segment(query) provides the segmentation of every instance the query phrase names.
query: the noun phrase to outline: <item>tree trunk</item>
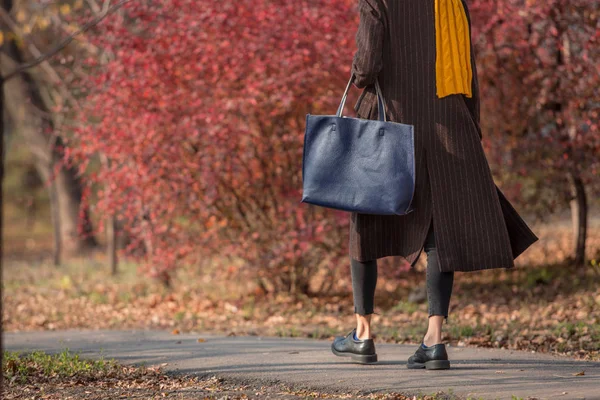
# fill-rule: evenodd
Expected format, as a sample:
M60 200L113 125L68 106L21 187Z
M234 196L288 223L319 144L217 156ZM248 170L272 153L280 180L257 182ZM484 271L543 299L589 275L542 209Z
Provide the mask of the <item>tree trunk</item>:
M587 233L587 227L588 207L585 186L577 172L571 172L570 175L571 184L572 184L573 197L570 203L571 207L574 239L574 262L576 266L580 267L585 264L585 256Z
M61 265L61 256L62 252L61 239L61 221L59 213L58 197L55 182L50 182L48 187L50 203L51 220L53 229L53 264L57 266Z
M117 228L116 230L117 225L116 216L110 216L107 220L106 236L107 242L107 255L110 265L111 275L116 276L118 272L117 244Z
M53 134L53 122L51 118L51 106L46 104L41 94L38 81L29 73L22 73L4 83L5 96L10 100L5 103L5 110L8 117L12 120L16 131L24 136L31 152L34 156L36 169L44 181L52 181L49 187L51 202L54 228L58 235L55 239L55 262L59 261L61 253L70 254L77 254L96 246L96 241L92 234L92 227L87 209L81 210L82 204L82 186L75 168L60 167L55 174L55 169L63 159L61 138ZM0 54L0 72L4 75L14 70L23 60L13 43L6 43L8 57L6 53ZM78 228L80 218L83 218L81 234Z
M111 274L112 276L116 276L118 272L117 243L117 222L115 214L112 214L107 217L106 224L107 257L109 261ZM112 195L113 196L110 182L106 182L105 189L105 193L106 201L110 203ZM110 168L110 163L107 156L104 154L100 154L100 158L103 168L108 169Z
M5 139L4 128L4 79L0 72L0 154L0 277L4 276L3 269L4 249L3 221L4 217L3 189L4 177L4 164L5 158L4 143ZM0 387L4 388L4 376L3 372L0 377ZM0 299L4 299L3 289L4 285L0 285ZM0 335L0 349L4 349L3 335ZM4 367L4 351L0 356L0 361ZM2 304L4 302L0 302L0 315L4 315ZM0 319L0 330L4 331L3 323Z

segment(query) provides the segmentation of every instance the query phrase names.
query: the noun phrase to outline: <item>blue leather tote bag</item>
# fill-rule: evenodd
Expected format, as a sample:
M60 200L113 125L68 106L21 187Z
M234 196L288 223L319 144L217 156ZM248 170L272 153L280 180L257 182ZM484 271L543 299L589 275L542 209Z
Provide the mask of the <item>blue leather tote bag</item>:
M302 173L303 185L302 202L329 208L358 213L388 215L404 215L414 210L411 206L415 184L414 125L386 121L386 108L378 81L375 82L378 104L378 120L342 117L342 113L351 84L354 78L354 74L350 79L344 93L336 115L307 115L304 139Z

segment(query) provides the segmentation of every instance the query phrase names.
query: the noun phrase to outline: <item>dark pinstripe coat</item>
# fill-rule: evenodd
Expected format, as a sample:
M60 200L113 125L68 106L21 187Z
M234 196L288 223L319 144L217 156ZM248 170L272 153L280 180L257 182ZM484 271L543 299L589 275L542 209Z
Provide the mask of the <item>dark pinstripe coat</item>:
M471 63L473 70L473 97L455 94L440 99L436 97L435 74L435 32L434 0L359 0L360 22L356 38L358 48L352 64L356 87L365 88L355 107L359 118L377 119L377 106L373 83L378 76L387 107L388 120L415 125L415 147L416 181L413 203L415 211L403 216L350 213L349 256L361 261L395 255L405 257L413 267L420 255L430 223L434 226L440 269L444 271L471 271L485 269L514 267L514 259L538 239L496 186L481 143L482 134L479 123L479 90L474 56L472 51ZM471 21L466 8L470 28Z

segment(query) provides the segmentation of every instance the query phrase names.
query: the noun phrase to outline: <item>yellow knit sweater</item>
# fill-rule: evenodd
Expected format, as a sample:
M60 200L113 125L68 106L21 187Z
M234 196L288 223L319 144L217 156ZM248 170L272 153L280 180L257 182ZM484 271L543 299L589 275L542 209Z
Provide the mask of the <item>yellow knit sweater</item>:
M461 0L435 0L436 57L436 78L437 96L441 98L451 94L462 93L468 97L472 97L471 87L472 77L470 46L470 35L467 17Z

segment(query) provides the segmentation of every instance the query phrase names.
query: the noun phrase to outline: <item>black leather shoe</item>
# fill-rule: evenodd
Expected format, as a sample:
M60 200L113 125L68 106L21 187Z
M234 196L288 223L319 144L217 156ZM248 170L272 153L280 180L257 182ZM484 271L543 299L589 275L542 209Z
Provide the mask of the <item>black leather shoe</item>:
M414 355L410 356L408 360L407 367L410 369L417 369L421 368L432 369L450 369L450 364L444 343L440 343L429 347L424 350L420 344Z
M354 329L344 337L336 337L331 347L333 354L338 356L349 357L354 361L365 364L377 362L377 355L375 352L375 348L373 339L358 340L354 340L354 334L357 329Z

